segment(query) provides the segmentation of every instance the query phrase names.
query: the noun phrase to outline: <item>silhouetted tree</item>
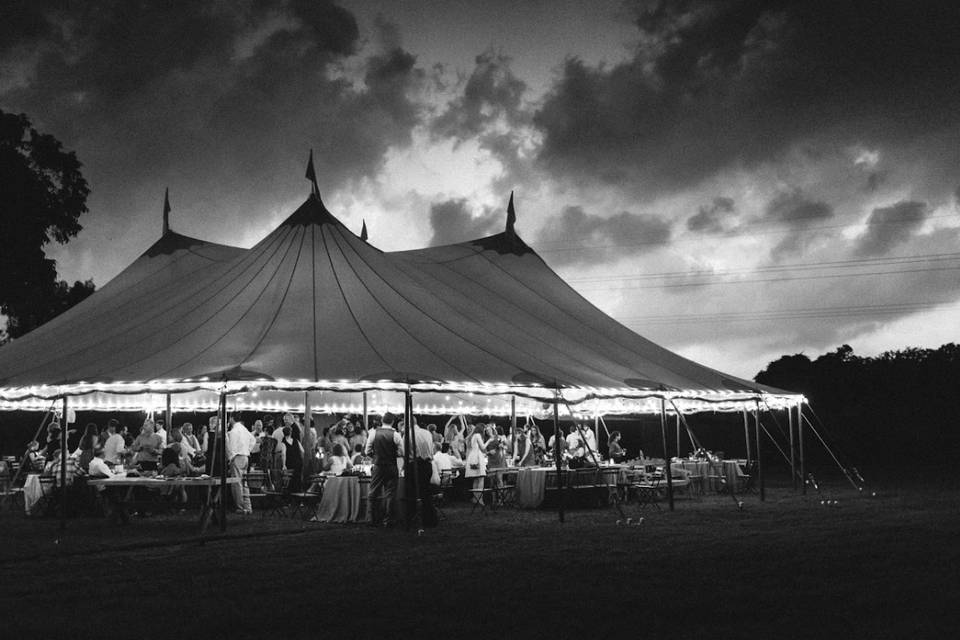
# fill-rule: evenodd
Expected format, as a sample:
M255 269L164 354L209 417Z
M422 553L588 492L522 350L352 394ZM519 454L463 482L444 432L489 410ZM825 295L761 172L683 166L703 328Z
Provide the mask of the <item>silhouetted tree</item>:
M80 231L79 216L87 211L86 202L89 188L80 171L81 164L74 153L65 150L54 136L37 132L24 114L15 115L0 111L0 312L8 317L8 333L14 337L48 320L74 302L88 295L93 287L92 282L69 284L57 280L56 262L45 255L44 248L50 241L65 243Z

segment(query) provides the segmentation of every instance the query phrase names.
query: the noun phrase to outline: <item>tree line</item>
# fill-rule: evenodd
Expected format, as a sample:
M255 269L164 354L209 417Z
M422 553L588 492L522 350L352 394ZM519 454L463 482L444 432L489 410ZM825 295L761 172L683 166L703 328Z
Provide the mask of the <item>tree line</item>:
M960 452L960 432L957 428L960 410L960 346L950 342L936 349L908 348L884 352L874 357L859 356L846 344L813 360L804 354L786 355L772 362L754 378L758 383L803 393L810 402L810 407L822 421L828 439L853 463L881 465L955 458Z

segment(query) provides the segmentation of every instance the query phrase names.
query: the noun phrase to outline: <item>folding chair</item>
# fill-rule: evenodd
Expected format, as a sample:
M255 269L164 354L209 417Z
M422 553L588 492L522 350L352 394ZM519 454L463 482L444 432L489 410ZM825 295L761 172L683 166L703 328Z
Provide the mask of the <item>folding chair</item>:
M310 485L306 492L297 492L288 494L290 497L292 508L290 515L291 518L299 514L303 520L308 520L317 515L317 510L322 497L323 489L326 479L324 475L320 474L316 474L309 477Z
M52 514L57 507L59 502L59 493L56 486L56 479L52 476L40 476L39 480L40 490L40 496L33 508L31 514L37 516L44 517Z
M660 495L659 491L661 479L657 477L655 478L643 478L631 484L641 511L650 505L660 512L661 508L659 504Z
M500 476L500 483L493 486L493 497L498 507L513 507L516 503L516 489L518 472L514 470L502 472Z
M279 517L289 517L288 507L289 505L289 484L292 476L292 472L288 470L270 470L268 477L270 480L272 488L263 491L264 497L264 508L260 519L264 519L268 515L275 515Z
M746 466L746 472L741 469L739 463L737 466L737 476L740 483L739 492L743 494L756 492L755 483L757 464L757 460L750 460Z
M491 476L487 475L483 480L483 485L479 488L471 487L469 491L472 501L471 514L479 507L481 510L481 514L485 513L487 509L486 497L491 495L491 502L493 502L492 495L491 480ZM496 507L492 503L490 507Z
M453 482L457 474L456 470L452 469L441 470L440 475L440 484L433 496L433 503L439 519L445 520L446 518L442 508L446 506L449 494L453 489Z

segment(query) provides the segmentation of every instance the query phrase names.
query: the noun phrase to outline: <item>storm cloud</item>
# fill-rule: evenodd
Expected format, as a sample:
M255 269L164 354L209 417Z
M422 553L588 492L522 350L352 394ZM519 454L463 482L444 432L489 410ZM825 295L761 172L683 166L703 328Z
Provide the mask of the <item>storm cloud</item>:
M484 208L475 215L466 199L450 199L430 206L429 217L433 233L430 242L430 246L436 246L462 242L477 239L500 231L505 221L503 214L491 208Z
M724 230L724 221L735 215L736 207L733 199L726 197L715 197L711 204L699 207L698 213L687 220L687 230L709 233L718 233Z
M764 220L782 224L786 229L786 234L772 249L770 255L775 260L801 252L803 240L812 237L809 231L811 227L834 216L833 208L827 203L809 198L799 188L779 193L765 205Z
M886 255L897 246L906 243L917 229L922 226L928 214L928 208L926 203L913 201L900 201L890 206L874 208L866 222L867 228L866 232L859 238L856 249L857 255L867 257Z
M551 263L562 265L580 262L598 263L598 255L607 260L648 251L653 247L667 243L673 234L670 222L656 214L633 213L624 211L609 217L587 213L581 206L568 206L541 231L538 240L543 252L549 255Z
M633 4L640 38L632 58L619 64L593 67L573 57L566 62L561 76L534 118L544 138L538 161L550 171L573 180L612 185L631 185L639 193L654 194L694 185L724 169L774 163L798 145L896 144L921 136L941 133L955 140L960 129L960 57L941 48L960 39L960 4L944 2L925 4L922 10L904 2L762 1L644 1ZM958 152L945 149L936 161L946 166L957 161Z

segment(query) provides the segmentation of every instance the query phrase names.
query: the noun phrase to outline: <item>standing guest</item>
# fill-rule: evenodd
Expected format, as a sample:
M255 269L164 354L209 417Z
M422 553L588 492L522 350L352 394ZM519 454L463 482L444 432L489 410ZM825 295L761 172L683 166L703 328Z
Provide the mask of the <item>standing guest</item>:
M468 440L466 447L465 470L465 478L473 478L473 488L476 490L482 490L486 474L487 460L484 450L483 425L479 423L473 427L473 431Z
M330 437L331 449L332 451L333 445L339 444L343 447L344 451L348 451L350 446L348 438L346 434L348 422L345 419L340 421L332 431L333 432Z
M437 527L438 519L433 500L433 489L430 482L433 471L433 457L435 449L433 438L430 432L419 425L417 419L413 416L413 426L414 454L412 462L416 466L413 470L416 474L416 483L412 483L410 479L407 480L407 487L408 495L413 493L412 489L416 488L417 492L416 496L420 503L421 521L424 527ZM408 518L413 516L408 510Z
M491 424L487 426L484 432L485 439L483 446L485 452L487 456L487 467L493 469L506 467L503 442L501 437L496 430L495 426Z
M570 426L566 440L566 450L572 458L581 458L584 454L584 446L583 439L579 433L577 425L575 424Z
M626 453L624 448L620 445L621 435L620 431L614 431L610 433L608 444L609 458L615 463L622 463L626 458Z
M435 452L439 450L443 441L443 437L438 431L437 424L430 423L427 427L427 431L429 432L434 443Z
M360 447L361 453L366 441L366 432L360 423L356 423L355 425L351 425L351 432L348 436L349 445L351 450L355 451L358 444Z
M207 452L209 445L209 431L207 425L201 423L195 437L199 444L199 451Z
M288 427L292 430L294 419L292 414L290 412L283 414L281 423L271 435L280 443L284 438L283 428Z
M33 440L28 443L21 463L25 473L36 471L42 471L42 460L40 454L40 446L38 441Z
M94 423L88 423L82 436L77 450L73 456L78 458L78 466L82 471L87 472L90 462L94 456L94 451L98 444L98 426Z
M218 415L213 415L208 418L208 424L204 434L203 444L204 448L206 473L212 476L216 476L220 474L221 465L219 445L219 436L220 424Z
M163 420L157 420L155 424L155 430L156 434L160 437L164 447L166 447L168 443L168 434L165 428L165 424Z
M285 425L282 429L282 439L279 446L281 460L284 468L291 471L291 478L289 488L290 492L299 492L302 485L303 449L299 441L293 437L292 427Z
M522 467L529 467L536 466L536 461L534 453L534 448L532 428L528 431L523 429L516 440L515 446L516 452L514 460L516 465Z
M354 466L362 464L368 464L364 462L365 456L363 450L363 445L357 443L352 451L351 462Z
M255 438L239 419L235 419L227 434L226 441L227 458L230 462L230 471L232 476L239 478L239 483L231 485L235 505L238 513L247 514L252 514L252 507L248 488L246 484L245 476L249 463L249 459Z
M444 441L450 443L451 454L458 456L460 459L464 459L466 446L465 437L466 427L462 420L459 416L452 416L448 421L445 427ZM454 424L454 421L460 419L460 424Z
M368 497L369 522L371 526L390 526L394 521L394 500L399 476L397 461L403 454L403 443L400 435L393 427L396 418L392 413L388 412L383 415L382 426L369 432L364 448L365 454L374 458Z
M590 457L594 456L599 457L599 453L597 446L596 435L592 429L583 426L583 439L586 449L586 455Z
M123 438L117 431L119 423L114 419L110 419L107 424L106 429L106 440L103 445L104 453L104 459L106 463L115 467L122 464L122 457L126 450L125 444Z
M43 450L43 455L48 461L52 459L53 452L60 449L61 432L61 428L60 424L56 422L52 422L48 427L47 432L47 438Z
M255 441L250 453L250 467L259 462L260 456L261 443L264 437L262 421L258 419L254 422L252 431Z
M153 421L149 419L145 420L140 433L134 441L131 448L136 454L135 460L138 467L143 471L156 471L158 468L158 464L163 447L160 437L155 433Z

